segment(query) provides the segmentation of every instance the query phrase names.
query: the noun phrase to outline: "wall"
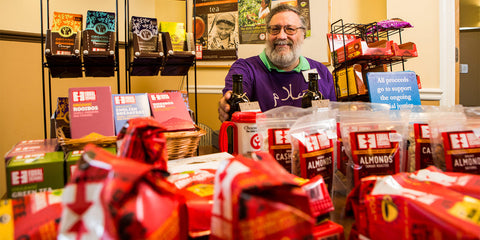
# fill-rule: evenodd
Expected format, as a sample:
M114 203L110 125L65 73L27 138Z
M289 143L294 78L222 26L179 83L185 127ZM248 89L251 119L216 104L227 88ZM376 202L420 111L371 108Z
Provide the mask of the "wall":
M476 0L460 0L460 27L480 27L480 1Z
M438 10L439 8L437 0L425 0L421 1L413 0L406 0L402 1L387 1L387 18L392 18L397 17L409 22L413 27L402 32L402 38L403 42L414 42L417 46L419 57L408 60L405 65L407 70L411 70L415 72L420 76L422 83L422 88L439 88L439 47L439 15Z

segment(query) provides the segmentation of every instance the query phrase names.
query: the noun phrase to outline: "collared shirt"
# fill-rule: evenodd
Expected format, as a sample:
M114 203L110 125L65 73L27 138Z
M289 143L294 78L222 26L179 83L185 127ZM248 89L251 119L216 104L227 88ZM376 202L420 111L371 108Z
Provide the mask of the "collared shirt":
M319 91L323 94L325 98L334 101L336 100L335 89L332 75L327 68L321 63L310 58L302 57L304 60L300 60L299 65L292 71L285 71L273 70L273 64L264 61L266 57L264 53L244 59L240 58L232 65L225 79L225 86L223 93L233 88L232 77L233 74L241 74L243 77L243 90L251 101L258 101L262 112L277 107L287 105L300 107L304 90L308 88L308 83L305 79L303 73L305 70L316 69L319 75L318 85ZM301 63L305 61L308 63Z
M259 56L263 63L267 68L270 72L273 69L279 72L285 72L285 70L278 69L275 65L273 65L267 57L264 49L259 55ZM310 65L306 58L302 56L300 56L299 60L300 58L299 64L291 71L299 72L310 69Z

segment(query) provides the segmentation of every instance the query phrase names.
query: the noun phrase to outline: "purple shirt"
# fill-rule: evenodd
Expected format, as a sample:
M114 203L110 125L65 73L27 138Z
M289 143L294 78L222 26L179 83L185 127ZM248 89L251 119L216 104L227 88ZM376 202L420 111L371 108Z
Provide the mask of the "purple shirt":
M270 72L259 56L255 56L245 59L238 59L231 67L225 79L225 87L222 94L232 89L232 74L243 74L243 89L246 93L250 101L258 101L262 112L281 106L286 105L301 107L301 103L304 90L308 90L308 82L305 81L302 72L291 71L287 72L279 72L272 69ZM312 59L306 58L312 70L316 68L319 76L318 85L319 90L325 98L331 101L336 101L335 91L332 74L329 71L323 64Z

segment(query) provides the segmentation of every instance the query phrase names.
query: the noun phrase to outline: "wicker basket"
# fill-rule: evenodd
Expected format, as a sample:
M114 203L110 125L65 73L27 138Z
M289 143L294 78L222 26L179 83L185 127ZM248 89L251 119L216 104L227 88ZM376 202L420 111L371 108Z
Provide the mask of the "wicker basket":
M78 139L74 139L66 138L62 128L56 128L56 135L59 143L65 153L76 150L82 150L86 144L92 143L98 146L103 148L112 147L116 147L116 136L105 136L98 134L91 134L86 137Z
M167 132L164 133L167 139L167 148L168 156L169 160L195 156L194 155L198 147L199 143L201 137L206 134L206 131L196 125L196 130L192 131Z
M196 125L196 130L189 131L167 132L163 132L167 140L167 145L168 159L170 160L194 156L199 144L200 138L207 133L206 131ZM116 147L116 142L117 138L113 136L94 135L87 138L74 139L66 138L61 128L56 128L57 140L65 153L75 150L82 150L86 144L92 143L100 147L106 148L109 147Z

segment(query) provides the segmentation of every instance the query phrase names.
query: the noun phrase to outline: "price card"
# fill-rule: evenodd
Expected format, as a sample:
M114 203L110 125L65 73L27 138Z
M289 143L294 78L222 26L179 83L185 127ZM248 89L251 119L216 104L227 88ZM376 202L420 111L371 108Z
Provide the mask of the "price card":
M322 100L313 100L312 103L312 107L321 108L328 108L330 100L329 99L326 99Z
M261 112L261 110L258 102L256 101L252 101L254 102L245 102L239 103L240 111L245 112Z

